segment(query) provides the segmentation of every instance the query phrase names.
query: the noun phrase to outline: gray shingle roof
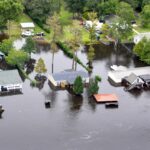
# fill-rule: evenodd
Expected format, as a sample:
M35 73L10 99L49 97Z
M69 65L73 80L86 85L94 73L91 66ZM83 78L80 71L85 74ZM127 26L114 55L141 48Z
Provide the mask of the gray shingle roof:
M16 84L22 83L21 77L20 76L18 72L18 70L8 70L6 71L0 71L0 85Z
M64 80L70 82L68 83L73 83L77 76L81 76L83 78L88 78L89 76L87 75L89 74L83 71L76 71L68 70L66 71L61 71L63 72L53 74L53 77L55 81L63 81Z

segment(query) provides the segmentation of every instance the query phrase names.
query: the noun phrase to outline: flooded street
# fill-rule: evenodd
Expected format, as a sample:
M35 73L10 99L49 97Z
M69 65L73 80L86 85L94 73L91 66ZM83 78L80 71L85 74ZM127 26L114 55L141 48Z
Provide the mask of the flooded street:
M30 86L29 80L25 80L23 84L23 94L17 95L0 97L0 104L2 104L5 110L3 117L0 121L0 150L143 150L149 150L150 144L150 98L149 100L150 90L132 93L124 91L123 87L115 87L110 84L107 77L110 66L114 64L123 65L127 67L133 67L144 66L141 62L134 60L130 53L123 48L119 48L118 52L115 52L111 46L100 45L95 47L96 49L96 55L93 64L94 68L93 71L93 75L100 75L102 78L99 91L101 93L116 93L119 98L119 105L118 109L106 109L105 105L97 104L93 101L89 100L86 89L84 92L83 97L75 97L71 95L66 91L52 91L49 86L47 80L42 89ZM66 57L61 50L55 54L54 63L54 72L58 72L67 69L71 69L72 65L72 60ZM41 57L45 60L47 71L46 76L51 72L51 68L52 54L49 50L45 51L42 51L36 54L32 54L32 58L37 59ZM86 64L87 62L86 53L78 52L79 58ZM44 103L46 99L50 99L52 102L50 109L46 109ZM34 78L35 74L34 72L30 74L30 78ZM78 70L83 70L85 69L78 65Z

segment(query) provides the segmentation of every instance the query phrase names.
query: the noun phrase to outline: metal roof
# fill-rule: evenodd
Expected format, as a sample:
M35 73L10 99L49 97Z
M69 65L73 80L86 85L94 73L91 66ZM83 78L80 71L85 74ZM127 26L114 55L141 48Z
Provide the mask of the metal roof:
M21 77L20 76L18 72L18 70L8 70L6 71L0 71L0 85L16 84L22 83Z
M130 74L130 75L124 78L124 80L125 80L131 84L139 77L137 76L133 73Z
M22 28L34 28L36 26L31 22L27 22L23 23L20 23Z
M80 71L66 70L67 71L63 71L59 73L56 73L52 75L55 81L68 81L69 83L73 83L77 76L81 76L83 78L88 78L89 77L88 73L84 72L85 71Z
M140 75L139 77L144 81L150 81L150 74L145 74L147 75Z

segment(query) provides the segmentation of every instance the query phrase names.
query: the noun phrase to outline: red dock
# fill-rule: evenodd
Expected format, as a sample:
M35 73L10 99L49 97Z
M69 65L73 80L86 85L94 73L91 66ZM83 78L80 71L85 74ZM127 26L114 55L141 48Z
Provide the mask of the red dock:
M115 102L118 102L118 97L114 94L95 94L93 95L96 101L96 102L101 103Z

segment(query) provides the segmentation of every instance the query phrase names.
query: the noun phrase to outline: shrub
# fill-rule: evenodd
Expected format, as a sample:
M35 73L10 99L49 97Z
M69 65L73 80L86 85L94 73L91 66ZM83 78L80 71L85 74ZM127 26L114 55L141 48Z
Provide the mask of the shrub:
M73 92L77 95L79 95L83 93L83 87L84 89L82 80L81 76L78 76L74 82L73 88Z

